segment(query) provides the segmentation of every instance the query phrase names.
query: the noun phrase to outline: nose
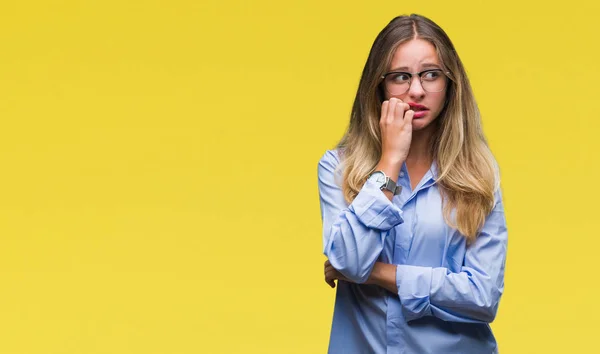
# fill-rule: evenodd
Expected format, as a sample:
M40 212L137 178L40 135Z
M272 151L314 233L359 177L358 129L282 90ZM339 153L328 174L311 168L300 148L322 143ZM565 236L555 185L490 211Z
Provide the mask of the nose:
M418 100L422 98L425 94L425 92L422 86L421 81L418 77L411 79L411 81L410 86L408 92L408 96L412 98L413 100L418 102Z

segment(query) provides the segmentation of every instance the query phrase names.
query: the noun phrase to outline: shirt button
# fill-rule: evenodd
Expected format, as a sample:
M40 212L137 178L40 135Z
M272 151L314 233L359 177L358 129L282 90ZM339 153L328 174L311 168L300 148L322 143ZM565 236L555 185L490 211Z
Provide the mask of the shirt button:
M401 171L399 175L399 177L403 178L404 176L404 172Z

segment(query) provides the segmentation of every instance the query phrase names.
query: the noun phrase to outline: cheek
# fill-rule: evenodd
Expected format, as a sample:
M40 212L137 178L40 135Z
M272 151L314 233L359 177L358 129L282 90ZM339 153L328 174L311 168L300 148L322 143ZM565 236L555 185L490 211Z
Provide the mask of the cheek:
M445 100L445 94L441 94L443 95L439 95L432 97L431 107L435 109L433 110L438 113L444 108Z

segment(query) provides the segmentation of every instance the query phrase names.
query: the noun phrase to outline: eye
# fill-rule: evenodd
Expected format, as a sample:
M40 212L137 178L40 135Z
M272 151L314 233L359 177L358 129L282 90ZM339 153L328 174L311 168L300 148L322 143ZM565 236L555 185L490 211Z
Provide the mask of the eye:
M433 71L428 71L421 74L421 78L426 81L431 81L435 80L441 76L441 71L439 70L431 70Z
M411 75L407 73L394 73L389 75L390 77L390 81L397 84L401 84L409 82L410 80Z

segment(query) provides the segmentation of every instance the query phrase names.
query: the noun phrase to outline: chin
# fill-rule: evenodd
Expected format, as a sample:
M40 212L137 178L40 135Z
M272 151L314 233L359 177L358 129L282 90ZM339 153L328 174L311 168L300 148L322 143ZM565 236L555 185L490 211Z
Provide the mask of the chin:
M419 131L424 129L431 125L432 121L428 119L413 119L412 125L413 131Z

